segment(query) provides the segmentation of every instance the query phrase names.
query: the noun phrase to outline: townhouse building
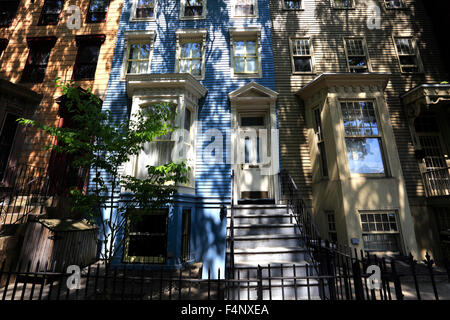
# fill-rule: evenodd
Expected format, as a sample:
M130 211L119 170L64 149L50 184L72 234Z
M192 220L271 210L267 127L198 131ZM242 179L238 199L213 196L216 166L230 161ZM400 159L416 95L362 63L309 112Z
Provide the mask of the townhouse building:
M30 118L46 125L70 126L70 120L65 113L61 89L56 86L55 80L68 81L72 80L83 89L92 88L94 93L103 99L106 90L118 26L122 3L115 0L76 0L72 1L54 0L14 0L12 1L0 1L0 192L0 259L4 256L13 257L20 247L20 237L24 235L18 231L26 220L24 216L38 207L38 203L31 203L31 192L39 194L48 181L53 187L53 194L65 198L68 185L73 182L70 177L76 178L78 173L71 170L69 157L55 154L44 149L45 144L58 143L40 131L19 125L16 120L20 118ZM50 204L46 202L46 206L55 208L58 204L56 200ZM60 213L70 214L70 210L61 210Z
M421 1L370 1L301 0L295 1L271 1L276 84L278 92L281 160L284 168L289 170L307 199L323 236L331 240L373 253L412 254L421 259L427 250L433 252L438 260L448 255L449 179L449 85L444 82L448 77L429 18Z
M181 142L173 136L153 142L140 154L124 166L123 173L143 178L147 165L168 164L175 149L182 143L186 149L186 157L191 174L188 184L179 187L174 206L148 213L144 223L127 229L125 244L114 263L132 264L147 263L174 267L190 261L203 261L203 277L211 269L211 277L217 277L218 267L224 272L226 248L226 209L235 193L234 201L262 198L275 202L279 182L271 176L261 176L256 166L252 167L249 157L258 153L258 139L246 139L245 146L238 146L236 129L264 128L268 130L277 129L276 99L269 4L268 0L230 1L200 0L196 1L126 0L123 7L109 85L103 107L119 119L126 119L140 109L159 103L168 103L176 107L177 115L175 126L186 130L188 137ZM275 143L266 145L270 161L278 163L278 151ZM247 154L239 166L231 159L244 154L244 148ZM232 190L231 171L235 172L234 190Z

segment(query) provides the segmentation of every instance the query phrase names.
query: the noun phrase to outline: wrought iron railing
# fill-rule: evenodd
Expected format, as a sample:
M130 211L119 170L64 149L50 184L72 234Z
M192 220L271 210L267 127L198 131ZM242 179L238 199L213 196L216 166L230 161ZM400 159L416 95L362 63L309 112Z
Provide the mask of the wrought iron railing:
M235 271L234 254L234 180L235 176L234 174L234 170L232 170L231 173L231 192L230 215L230 222L228 239L229 243L229 250L227 272L227 277L230 279L234 279L235 275L234 276Z
M30 213L42 214L43 210L42 201L46 201L49 196L49 181L45 168L41 168L24 164L8 168L4 177L0 185L0 225L9 225L21 223Z
M423 180L426 192L427 197L431 197L448 196L450 195L450 168L444 168L440 169L432 170L428 170L422 173Z

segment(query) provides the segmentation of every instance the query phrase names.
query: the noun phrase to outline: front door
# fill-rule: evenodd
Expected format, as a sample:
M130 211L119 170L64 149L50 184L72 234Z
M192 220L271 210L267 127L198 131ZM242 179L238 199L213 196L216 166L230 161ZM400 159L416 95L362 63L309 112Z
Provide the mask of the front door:
M272 179L270 175L264 173L264 169L270 166L270 142L268 120L268 113L240 113L238 119L237 141L236 146L237 163L236 188L238 199L266 199L273 198L272 185Z

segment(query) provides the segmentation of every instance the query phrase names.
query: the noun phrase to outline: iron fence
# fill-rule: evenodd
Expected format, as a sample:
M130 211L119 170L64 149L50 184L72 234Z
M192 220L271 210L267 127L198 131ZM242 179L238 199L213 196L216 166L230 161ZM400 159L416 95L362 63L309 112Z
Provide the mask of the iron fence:
M236 270L235 279L222 279L223 272L218 268L215 279L211 277L210 269L202 279L202 271L189 268L174 270L154 267L149 269L149 265L112 267L106 268L104 264L100 263L82 269L78 277L77 273L67 272L55 272L55 265L39 264L23 268L21 263L15 266L7 265L5 261L0 265L0 300L412 300L450 300L450 270L448 263L444 269L436 267L428 255L424 262L418 262L413 259L383 258L368 255L363 257L349 253L340 252L341 248L324 246L321 263L328 269L317 275L313 264L266 265ZM372 274L367 268L375 265L381 269L379 287L370 286Z

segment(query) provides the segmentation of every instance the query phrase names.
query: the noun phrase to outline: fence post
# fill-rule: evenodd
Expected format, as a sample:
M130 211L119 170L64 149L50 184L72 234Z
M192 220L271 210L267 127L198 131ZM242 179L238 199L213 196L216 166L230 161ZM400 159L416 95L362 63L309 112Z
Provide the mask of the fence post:
M450 263L448 259L449 258L445 258L445 265L448 277L448 280L450 284Z
M336 288L335 283L334 262L334 251L332 251L332 249L328 240L326 240L325 243L326 247L324 256L325 260L326 276L327 274L328 278L327 282L330 296L330 300L337 300Z
M404 297L402 291L400 279L398 274L397 274L395 262L395 259L392 258L391 260L391 264L392 274L395 290L397 300L403 300Z
M364 300L364 292L362 280L362 274L359 260L356 258L354 262L352 264L352 269L355 293L356 300Z
M257 274L257 300L263 300L263 295L262 278L262 269L260 265L258 265Z
M421 300L421 298L418 281L417 280L416 269L416 265L417 261L414 258L411 252L408 257L408 261L410 265L412 274L413 276L415 287L418 301L419 300Z
M439 296L437 290L433 272L434 259L433 261L427 250L425 257L427 259L423 261L427 266L430 274L430 278L432 282L433 289L435 296L436 300L439 300Z

